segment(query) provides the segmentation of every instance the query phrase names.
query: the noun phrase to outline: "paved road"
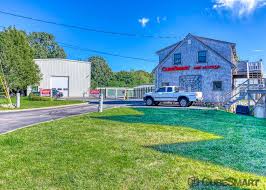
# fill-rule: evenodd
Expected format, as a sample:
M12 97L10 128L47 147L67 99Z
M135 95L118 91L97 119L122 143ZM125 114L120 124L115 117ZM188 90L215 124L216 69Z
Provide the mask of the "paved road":
M57 119L63 118L69 116L78 115L91 112L96 112L98 109L98 101L90 101L90 104L77 105L69 107L53 108L49 108L41 110L17 111L19 112L0 112L0 134L12 131L16 129L25 127L31 125L36 124L47 121L51 121ZM127 106L137 107L154 108L179 108L175 105L167 105L147 107L143 105L143 101L139 100L129 100L125 101L117 100L109 100L104 102L104 108L120 107ZM192 109L199 108L194 107L189 108Z
M82 104L84 105L79 105L68 107L62 108L64 107L58 108L48 108L44 110L38 110L15 112L4 113L0 113L0 134L8 132L16 129L25 127L26 126L36 124L41 122L50 121L57 119L62 118L69 116L78 115L91 112L96 112L98 108L98 104L90 104L86 105ZM117 106L117 104L107 104L103 106L105 107L103 108L111 108Z

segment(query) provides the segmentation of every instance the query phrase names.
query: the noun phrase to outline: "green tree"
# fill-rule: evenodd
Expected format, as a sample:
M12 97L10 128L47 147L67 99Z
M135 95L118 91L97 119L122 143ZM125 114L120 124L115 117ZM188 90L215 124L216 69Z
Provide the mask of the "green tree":
M139 71L130 70L132 71L121 71L114 73L114 75L110 83L110 86L117 87L134 87L140 85L147 84L151 84L153 83L153 79L152 74L142 70L137 70Z
M137 70L139 71L133 71L134 85L135 86L146 84L153 84L153 75L151 73L141 70Z
M33 32L28 35L28 38L31 46L34 50L34 58L37 59L56 58L66 58L66 54L63 48L62 49L56 41L55 42L55 37L51 34L43 32Z
M89 62L91 62L91 87L93 88L100 87L104 87L109 86L111 80L113 76L112 70L111 69L108 65L105 59L101 57L97 56L93 56L88 59Z
M39 82L41 78L40 72L38 66L35 64L33 59L34 57L33 49L30 46L25 32L20 31L13 27L9 27L2 32L0 32L0 60L2 68L10 90L17 91L26 89L28 85L33 85Z

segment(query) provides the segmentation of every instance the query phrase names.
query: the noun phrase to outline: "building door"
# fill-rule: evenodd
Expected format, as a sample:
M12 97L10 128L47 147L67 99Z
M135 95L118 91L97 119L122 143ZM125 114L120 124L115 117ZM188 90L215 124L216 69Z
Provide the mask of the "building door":
M51 88L54 89L55 89L63 93L63 97L68 97L69 95L69 77L61 76L54 76L52 77L51 78Z
M183 75L185 76L180 76L179 80L179 84L181 88L188 92L201 92L202 90L202 76L200 75Z

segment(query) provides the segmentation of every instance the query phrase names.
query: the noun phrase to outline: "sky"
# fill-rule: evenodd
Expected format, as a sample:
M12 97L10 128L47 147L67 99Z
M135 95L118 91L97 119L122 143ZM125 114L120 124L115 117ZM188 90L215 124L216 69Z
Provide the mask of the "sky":
M133 37L100 33L52 25L10 16L6 15L0 14L0 25L5 27L12 25L27 32L38 32L42 31L51 33L55 36L57 41L77 46L81 48L92 49L127 56L138 57L154 61L150 62L115 57L108 55L102 55L114 71L127 70L143 70L150 71L158 64L158 57L155 52L184 38L188 33L211 38L233 42L237 44L237 49L240 59L254 61L261 59L266 60L266 0L163 0L86 0L71 0L65 1L43 0L8 0L0 0L1 5L0 10L39 19L51 21L59 23L84 27L113 32L137 34L138 37ZM95 55L95 53L68 48L64 48L69 59L85 60L89 57ZM165 36L170 38L157 38L156 36ZM154 36L153 38L142 37L148 35ZM266 64L263 66L265 71Z

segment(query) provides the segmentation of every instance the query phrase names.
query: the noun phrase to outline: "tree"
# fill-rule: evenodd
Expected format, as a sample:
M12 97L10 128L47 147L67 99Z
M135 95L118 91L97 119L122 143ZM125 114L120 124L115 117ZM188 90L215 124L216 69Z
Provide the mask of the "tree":
M66 54L63 48L62 49L56 41L55 42L55 37L51 34L43 32L33 32L28 35L28 40L29 38L30 45L34 50L34 58L37 59L56 58L66 58Z
M137 70L139 71L133 71L132 74L133 72L134 84L132 85L136 86L146 84L152 84L153 82L153 76L152 74L142 70Z
M28 85L33 85L39 82L41 78L41 75L38 66L34 62L34 54L33 50L30 46L25 32L20 31L13 27L9 27L2 32L0 32L0 60L6 80L9 86L9 90L16 91L22 90L26 89Z
M109 86L110 80L112 79L113 75L112 71L108 65L104 58L97 56L93 56L88 59L89 62L91 62L91 86L92 88Z
M147 84L151 84L153 83L153 79L152 74L149 73L141 70L135 71L131 70L133 71L122 71L114 73L114 77L112 79L110 83L110 86L117 87L134 87L140 85Z

